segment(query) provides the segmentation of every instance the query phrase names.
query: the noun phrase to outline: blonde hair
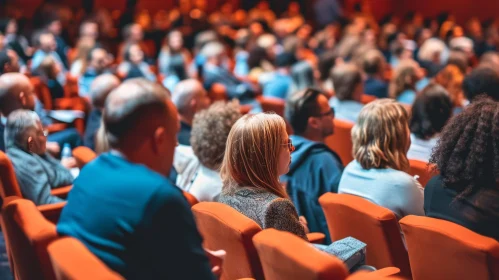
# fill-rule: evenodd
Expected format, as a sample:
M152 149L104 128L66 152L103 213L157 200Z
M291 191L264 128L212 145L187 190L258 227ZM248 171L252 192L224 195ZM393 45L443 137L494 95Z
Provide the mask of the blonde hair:
M390 99L379 99L368 104L361 111L357 121L352 130L352 137L354 157L364 169L379 168L391 168L402 171L408 171L409 163L406 156L408 145L408 124L409 116L402 104Z
M418 63L411 59L407 59L401 61L397 67L395 68L393 77L389 85L389 97L396 99L404 90L411 89L415 90L415 85L417 81L417 73Z
M278 162L279 156L283 143L285 142L286 126L283 118L276 114L272 113L261 113L253 115L246 115L239 119L233 126L228 136L223 161L221 167L221 175L223 182L223 193L234 193L239 187L252 187L269 191L280 197L284 198L288 197L285 190L280 183L278 172Z
M464 99L465 99L462 87L463 79L464 81L464 76L457 66L453 65L448 65L438 73L435 78L435 81L447 90L450 98L454 107L462 107Z

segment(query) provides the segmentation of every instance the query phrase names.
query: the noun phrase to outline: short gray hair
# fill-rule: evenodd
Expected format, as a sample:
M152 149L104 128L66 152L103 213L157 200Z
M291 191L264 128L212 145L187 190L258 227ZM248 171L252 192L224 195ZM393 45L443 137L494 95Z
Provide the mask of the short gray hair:
M177 108L177 109L181 114L185 112L189 109L189 104L196 96L199 92L204 90L203 86L198 80L192 79L188 79L182 81L177 84L173 92L172 97L172 101Z
M5 132L5 141L6 147L16 146L26 150L27 138L29 137L28 132L33 129L37 129L36 128L37 123L41 121L35 111L20 109L9 114L7 121Z
M201 50L201 54L207 58L210 58L218 56L224 53L225 49L223 45L219 42L208 42Z
M103 108L105 104L105 100L111 91L119 86L120 81L115 75L109 74L101 74L92 82L90 90L90 94L93 106L99 108Z
M139 128L147 128L152 126L159 121L164 122L156 118L158 114L167 114L168 110L166 103L170 96L169 91L160 85L142 78L136 78L125 81L117 88L110 93L106 100L103 118L103 122L110 147L115 148L119 146L123 140L131 133L135 133L135 130Z

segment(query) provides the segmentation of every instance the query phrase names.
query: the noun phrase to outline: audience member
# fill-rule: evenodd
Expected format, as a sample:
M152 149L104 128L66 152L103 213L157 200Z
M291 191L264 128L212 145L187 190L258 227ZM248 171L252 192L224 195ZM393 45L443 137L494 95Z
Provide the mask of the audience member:
M364 82L364 91L366 94L375 96L378 98L384 98L388 97L388 83L384 80L384 76L386 65L386 60L383 55L379 50L373 49L366 52L363 57L362 64L363 70L367 77L367 78Z
M125 47L124 52L124 59L122 63L118 67L117 71L119 76L123 77L124 79L139 78L145 78L151 81L156 81L156 75L151 71L149 66L144 60L144 53L139 44L134 43L129 45Z
M256 91L252 85L236 78L235 76L222 66L227 56L226 57L224 46L218 42L209 42L202 48L201 53L206 59L203 69L204 86L206 90L210 90L215 83L223 85L228 97L232 99L233 98L239 99L243 103L255 97Z
M416 179L406 173L409 169L409 162L406 155L410 145L410 132L408 124L409 118L408 114L402 105L390 99L380 99L372 102L365 106L361 112L358 120L352 130L352 136L354 160L346 166L341 179L338 192L354 195L365 198L374 203L391 210L399 220L407 215L424 215L423 206L423 189Z
M499 240L499 211L497 202L499 197L497 186L498 179L499 151L497 147L499 126L497 115L499 114L499 104L488 97L483 96L475 98L473 103L460 114L451 119L442 131L440 139L429 162L436 164L440 174L431 179L425 188L425 201L424 205L426 216L447 220L463 226L480 234Z
M334 113L330 107L324 94L316 90L309 89L292 94L286 105L286 117L296 135L289 136L296 149L291 155L291 163L288 174L282 176L281 180L287 184L287 191L299 214L306 218L311 231L325 233L327 242L331 241L329 235L327 224L321 207L318 202L318 198L326 192L337 192L343 166L337 154L328 148L324 143L324 139L334 133L334 127L333 123Z
M291 92L292 88L293 81L290 75L290 68L294 62L294 55L286 53L282 53L277 55L275 63L276 67L275 71L264 73L259 76L258 82L262 88L263 96L277 98L285 100Z
M475 97L481 94L486 94L494 99L494 100L499 101L499 72L495 69L485 66L480 66L472 71L467 75L465 77L463 81L463 90L466 97L472 103Z
M111 91L119 86L120 80L115 76L111 74L103 74L95 78L90 88L90 97L92 105L92 109L89 115L87 120L86 127L83 139L83 145L92 149L92 150L96 150L96 135L99 128L101 126L103 109L104 109L105 103L107 97Z
M158 59L158 65L160 73L161 73L167 77L170 73L171 63L171 59L174 58L180 57L184 66L189 62L190 58L189 52L184 47L183 37L181 31L174 30L168 34L165 44L161 50Z
M9 114L5 130L5 144L7 154L14 167L15 174L23 197L32 201L37 205L50 204L65 201L51 194L51 189L71 185L73 181L73 177L69 169L76 166L75 158L66 158L60 163L55 159L46 151L47 133L43 128L39 118L35 112L28 110L17 110Z
M335 95L331 99L329 103L334 110L336 118L346 121L353 122L353 123L357 121L358 116L364 105L361 102L361 98L364 91L363 85L362 74L358 68L358 67L353 64L342 64L344 65L339 65L332 69L331 75L331 79L333 83Z
M80 77L86 70L88 61L89 53L93 50L95 46L95 42L92 38L88 37L84 37L79 39L76 46L76 53L70 68L70 72L73 77Z
M63 61L56 51L57 45L54 35L48 31L39 31L35 36L36 47L39 49L35 52L31 61L31 70L33 74L38 74L38 69L44 59L49 56L52 56L61 71L58 76L57 79L61 85L64 85L66 81L65 73L66 69L64 65Z
M75 182L67 203L63 210L56 229L60 235L69 235L82 241L88 249L109 267L128 279L158 279L163 278L186 279L213 279L208 260L203 252L201 237L197 231L195 222L189 206L181 191L170 182L165 176L171 169L176 140L176 133L179 129L176 109L170 100L167 90L158 85L143 79L135 79L124 82L107 97L103 117L106 134L112 150L101 155L83 169Z
M222 180L219 173L220 167L224 156L227 139L232 126L241 116L239 104L235 101L229 103L219 102L213 104L208 108L197 113L194 117L192 128L191 144L195 155L201 163L200 168L189 190L190 193L196 197L198 201L216 201L222 190Z
M109 72L108 69L109 65L108 54L106 50L100 47L95 47L90 50L86 58L85 68L83 69L83 73L78 79L79 95L83 97L89 97L91 86L94 80L101 74Z
M0 75L5 73L18 72L20 68L19 65L18 57L14 51L8 49L6 50L0 51Z
M165 87L171 91L173 91L178 83L183 80L187 79L187 74L185 62L184 58L180 55L176 55L169 58L168 69L166 77L163 79L162 83Z
M23 36L19 34L18 25L16 20L11 18L0 20L0 32L5 36L4 43L3 43L8 49L12 49L22 61L22 63L24 66L33 53L33 48L30 47L27 39ZM0 50L2 47L0 43L0 45Z
M56 62L52 56L47 56L41 63L38 69L38 73L41 80L49 89L52 99L60 98L64 97L64 89L57 79L57 77L61 70Z
M424 72L415 61L411 60L405 60L400 62L398 66L395 68L393 76L389 86L389 94L390 98L394 98L399 102L405 104L411 105L413 103L416 96L416 85L418 81L424 78Z
M179 144L190 146L191 132L193 119L196 113L207 108L210 104L210 100L201 83L193 79L189 79L180 82L176 87L172 95L172 100L179 113L180 121L180 130L177 135L177 137Z
M98 24L94 21L90 20L86 20L81 23L79 33L80 33L80 37L81 39L85 38L89 38L95 41L99 40L99 28Z
M291 75L293 82L292 88L292 92L303 90L312 87L317 87L318 83L315 78L314 70L311 64L307 61L302 61L295 63L291 68Z
M442 40L435 38L429 38L424 42L419 50L418 55L418 61L422 67L426 70L429 77L434 77L443 67L447 61L449 57L449 50L446 45Z
M410 121L411 143L407 156L408 159L413 159L425 162L429 161L432 150L436 145L443 128L452 115L452 103L447 91L442 86L433 83L427 86L416 98L412 107L412 117Z
M45 27L48 31L52 33L55 39L56 43L57 46L55 51L59 56L60 57L65 68L65 69L69 69L69 65L67 59L67 55L68 47L65 41L61 36L62 30L62 24L60 20L57 16L53 15L47 19L45 23Z
M457 66L449 64L438 73L435 77L434 81L444 87L447 91L452 103L453 109L454 114L461 112L464 107L469 104L469 101L465 98L462 85L463 85L464 76Z

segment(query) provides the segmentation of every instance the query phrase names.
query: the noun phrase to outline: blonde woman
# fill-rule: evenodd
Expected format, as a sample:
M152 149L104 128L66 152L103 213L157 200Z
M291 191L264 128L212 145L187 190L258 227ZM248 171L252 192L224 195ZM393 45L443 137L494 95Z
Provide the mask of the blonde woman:
M288 173L291 160L290 153L295 149L288 137L284 120L276 114L269 114L261 113L253 115L247 115L238 120L233 126L228 136L226 146L224 158L221 167L221 175L223 183L222 193L220 194L219 201L230 206L256 222L261 228L272 228L290 232L306 240L307 229L304 222L300 221L296 210L279 180L279 176Z
M418 63L411 59L408 59L401 61L394 71L394 75L390 83L389 88L389 97L395 99L400 102L406 104L410 105L414 102L416 95L417 90L416 88L418 81L422 80L425 76L425 72L418 64Z
M409 168L409 162L406 155L411 143L408 123L409 119L408 114L402 105L390 99L379 99L365 106L352 130L353 151L355 160L346 167L341 178L338 192L350 194L365 198L374 203L391 210L399 219L407 215L424 215L423 206L423 189L416 179L406 173Z

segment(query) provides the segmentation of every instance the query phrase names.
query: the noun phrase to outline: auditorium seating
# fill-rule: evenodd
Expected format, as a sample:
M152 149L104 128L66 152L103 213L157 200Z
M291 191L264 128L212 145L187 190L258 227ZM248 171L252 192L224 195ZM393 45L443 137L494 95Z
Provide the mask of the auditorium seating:
M260 104L262 108L263 112L274 112L279 115L279 116L284 117L285 103L285 101L281 99L276 98L272 98L261 96L260 95L257 99Z
M97 157L96 153L88 147L81 146L74 149L73 148L72 154L76 161L78 166L78 168L82 168L88 163L93 160Z
M350 279L347 268L341 260L333 256L318 250L314 248L300 238L290 233L271 229L267 229L258 233L253 237L253 241L259 256L262 266L265 278L274 280L303 279L310 279L321 280L332 279L337 280ZM392 276L398 273L399 269L391 267L373 272L365 273L361 273L361 277L357 278L354 273L352 279L391 279L387 276Z
M52 242L48 247L48 252L54 273L57 280L67 280L72 279L77 280L81 279L110 280L114 280L123 279L123 277L110 269L94 255L78 240L70 237L64 237Z
M418 176L419 176L418 180L423 187L425 187L429 180L434 176L438 174L438 171L434 170L435 166L431 164L424 162L416 160L409 160L410 166L409 174L413 176L417 175Z
M22 198L23 196L16 177L13 165L8 157L4 152L0 151L0 192L2 199L9 196L16 196ZM52 195L58 196L63 198L67 196L67 195L73 186L68 186L55 189L51 191Z
M363 198L345 194L339 194L327 193L319 198L319 202L323 208L331 237L332 240L339 240L349 236L353 237L367 244L366 264L371 265L377 268L396 267L400 269L403 276L409 277L411 273L407 252L404 246L397 219L392 211L374 204Z
M426 217L412 216L407 216L400 220L400 224L404 233L409 254L409 259L412 269L413 280L434 279L499 279L499 242L491 238L486 237L474 232L459 225L448 221Z
M346 121L341 120L334 118L334 134L330 136L325 139L325 143L329 148L337 153L341 160L344 166L345 166L353 160L352 150L353 146L351 138L351 130L354 124Z

